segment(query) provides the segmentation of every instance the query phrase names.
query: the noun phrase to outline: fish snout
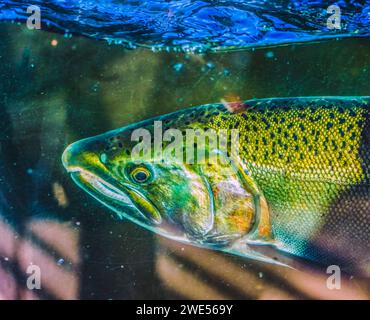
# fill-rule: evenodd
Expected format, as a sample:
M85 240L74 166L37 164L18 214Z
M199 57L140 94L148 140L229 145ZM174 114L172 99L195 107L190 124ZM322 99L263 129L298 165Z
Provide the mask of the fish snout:
M68 172L72 172L84 170L92 168L97 168L103 166L99 158L99 154L94 142L90 139L85 139L73 143L68 146L64 151L62 155L62 161L63 165Z

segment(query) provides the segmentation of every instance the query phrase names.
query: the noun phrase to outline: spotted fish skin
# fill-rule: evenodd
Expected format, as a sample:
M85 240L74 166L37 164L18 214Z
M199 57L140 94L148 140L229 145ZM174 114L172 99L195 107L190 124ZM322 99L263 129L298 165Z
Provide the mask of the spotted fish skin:
M274 237L284 250L300 256L327 263L343 263L347 265L355 265L370 258L370 147L369 98L331 98L307 98L258 100L246 101L244 111L237 114L220 114L212 119L210 126L215 128L234 127L240 128L241 158L264 195L270 208L270 218Z
M187 237L186 242L217 249L264 261L272 261L246 250L244 245L263 244L325 265L336 264L351 271L356 270L367 272L370 264L370 133L369 125L370 97L299 97L249 100L233 111L221 104L212 104L187 109L141 122L72 144L63 154L63 164L72 173L77 184L121 216L129 219L154 232L173 238L170 233L163 232L164 221L180 227ZM188 129L213 129L218 133L222 130L238 129L240 148L235 156L242 171L236 176L217 175L217 179L211 180L192 167L174 167L171 163L151 164L154 180L140 186L121 173L130 163L130 153L134 145L130 138L132 133L139 128L145 128L153 133L153 121L162 121L164 130L174 128L184 131ZM117 207L117 201L101 195L102 187L95 188L96 182L97 177L129 193L135 192L135 207L158 221L157 225L140 221ZM249 189L245 194L254 201L241 200L241 192L231 191L235 187ZM80 171L90 172L81 179ZM249 213L254 202L255 214ZM219 191L227 184L232 187ZM206 188L202 182L208 179ZM229 211L235 207L235 212Z

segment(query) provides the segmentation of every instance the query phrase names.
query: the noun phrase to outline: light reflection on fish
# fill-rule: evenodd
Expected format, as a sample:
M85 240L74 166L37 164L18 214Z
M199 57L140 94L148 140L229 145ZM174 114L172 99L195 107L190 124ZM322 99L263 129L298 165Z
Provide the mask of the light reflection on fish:
M223 251L265 262L282 264L257 249L267 245L275 250L315 261L324 265L337 264L350 270L368 270L370 254L370 148L369 97L309 97L305 98L283 98L250 100L232 111L221 104L213 104L187 109L141 122L73 143L63 153L63 164L79 186L116 213L119 218L126 218L149 230L170 238L187 243ZM155 121L162 121L164 131L171 128L180 129L183 133L187 129L239 130L239 149L237 155L227 150L232 162L225 169L225 163L186 164L164 157L161 162L155 159L138 162L132 159L131 152L137 143L130 138L135 129L143 128L153 133ZM207 150L211 158L219 150Z

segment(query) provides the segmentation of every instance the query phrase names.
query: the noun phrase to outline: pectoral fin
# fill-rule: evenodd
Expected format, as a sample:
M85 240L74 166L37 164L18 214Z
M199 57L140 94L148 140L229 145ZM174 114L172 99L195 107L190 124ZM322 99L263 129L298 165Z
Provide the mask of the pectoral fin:
M285 263L254 250L244 242L242 241L237 241L232 244L232 246L223 249L222 251L228 253L239 256L248 258L254 260L267 263L281 266L289 268L294 269L293 267Z

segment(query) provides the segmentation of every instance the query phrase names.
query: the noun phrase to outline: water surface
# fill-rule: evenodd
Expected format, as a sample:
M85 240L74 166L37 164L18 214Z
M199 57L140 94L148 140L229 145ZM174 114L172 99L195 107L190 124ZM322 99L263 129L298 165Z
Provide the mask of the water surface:
M217 50L227 50L251 47L309 41L354 36L370 36L370 1L317 1L255 0L251 1L233 0L224 1L174 0L153 0L149 1L121 0L101 0L97 1L85 0L35 0L31 3L26 0L5 0L0 5L0 20L24 22L30 15L25 11L30 4L39 6L41 10L43 28L53 29L63 33L83 35L97 39L105 39L112 43L122 44L128 47L145 46L157 50L169 50L178 49L194 51ZM327 10L332 4L340 8L340 30L328 25L328 19L337 11Z

